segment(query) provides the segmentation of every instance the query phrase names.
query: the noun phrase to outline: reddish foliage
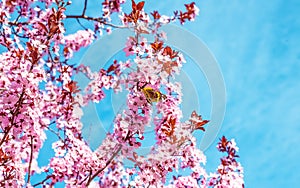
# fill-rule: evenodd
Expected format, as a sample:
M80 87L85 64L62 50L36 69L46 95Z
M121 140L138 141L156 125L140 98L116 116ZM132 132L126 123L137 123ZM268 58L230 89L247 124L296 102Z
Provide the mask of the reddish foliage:
M195 112L197 111L193 111L191 115L190 122L194 127L195 130L200 130L205 131L205 128L203 126L209 122L208 120L203 120L201 115L199 115Z

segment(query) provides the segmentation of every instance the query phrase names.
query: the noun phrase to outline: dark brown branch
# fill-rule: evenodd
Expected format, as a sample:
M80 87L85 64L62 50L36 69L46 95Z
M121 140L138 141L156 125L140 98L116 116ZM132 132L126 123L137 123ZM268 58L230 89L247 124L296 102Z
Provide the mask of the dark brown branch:
M77 20L78 24L86 30L88 29L81 23L79 18L75 19Z
M30 158L28 168L28 173L27 184L30 183L31 173L31 166L33 158L33 136L30 136L31 140L30 147L31 147L30 154Z
M89 175L84 178L79 184L80 185L82 185L89 177L90 179L90 175L92 174L92 169L90 169L89 174Z
M119 145L119 148L117 150L110 158L106 163L104 167L98 170L96 173L89 177L88 181L86 185L88 187L92 180L98 176L112 161L117 155L120 151L122 147L122 145Z
M21 26L25 25L29 25L29 23L27 22L19 22L13 21L15 22L9 22L7 23L11 26L16 26L23 25Z
M87 0L85 0L84 5L84 6L83 10L82 15L85 15L86 10L87 6Z
M91 176L90 175L88 181L86 185L88 187L92 180L98 176L112 161L117 155L121 150L122 148L122 144L119 144L118 148L109 159L106 163L104 167L98 170L95 174ZM126 136L123 140L126 141L132 136L131 134L131 130L130 132L129 130ZM91 173L89 174L91 175Z
M97 18L84 15L67 15L66 18L69 19L67 18L71 19L69 18L76 19L85 19L85 20L98 22L107 26L110 26L114 28L129 28L126 26L122 26L116 25L109 23L106 22L104 18L101 17Z
M65 139L62 139L60 135L58 135L60 134L54 131L54 130L47 126L46 127L47 129L58 137L60 141L63 141Z
M31 186L35 187L39 185L43 184L49 179L54 176L52 175L48 175L44 180L40 182L33 185Z
M14 122L17 115L18 112L19 114L19 110L23 101L23 99L25 92L25 88L23 88L23 90L20 96L18 101L17 102L16 106L17 106L14 112L12 112L12 118L10 122L11 122L11 124L8 128L7 130L3 130L5 131L4 135L1 140L0 143L0 147L6 139L6 138L8 135L10 131L14 125L15 124Z

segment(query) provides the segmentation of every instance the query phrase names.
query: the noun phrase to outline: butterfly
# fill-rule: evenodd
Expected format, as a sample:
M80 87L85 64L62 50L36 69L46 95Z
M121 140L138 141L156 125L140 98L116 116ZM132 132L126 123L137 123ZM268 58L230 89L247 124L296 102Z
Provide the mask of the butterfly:
M143 87L141 90L145 96L148 103L152 104L152 102L156 102L161 101L161 100L166 98L166 96L159 91L156 90L151 87L147 86L148 87Z
M140 88L139 83L141 82L137 82L137 86L138 90L142 92L146 98L147 102L150 104L152 104L152 102L157 102L167 98L166 95L163 94L159 91L149 86L145 86L149 83L146 83L142 86Z

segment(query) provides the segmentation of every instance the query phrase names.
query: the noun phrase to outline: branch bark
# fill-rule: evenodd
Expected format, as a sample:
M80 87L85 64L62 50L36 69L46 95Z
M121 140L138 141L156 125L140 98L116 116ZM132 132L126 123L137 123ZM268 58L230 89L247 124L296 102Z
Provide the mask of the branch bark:
M49 179L54 176L52 175L48 175L44 180L40 182L33 185L31 186L35 187L39 185L43 184Z
M15 109L12 113L12 118L10 122L11 124L8 128L8 129L3 131L5 132L0 142L0 147L3 144L6 139L6 138L8 135L13 126L14 126L15 122L14 122L16 117L19 112L19 110L23 101L23 99L25 92L25 88L23 88L22 92L16 104L17 107Z
M103 168L99 169L96 173L89 177L88 182L87 181L86 186L90 186L89 185L93 179L97 177L111 162L117 155L120 151L122 147L122 145L119 145L118 149L117 150L110 158L106 163L106 164Z
M33 136L30 136L31 140L30 146L31 146L30 158L28 168L28 173L27 184L30 183L31 173L31 166L33 158Z
M89 21L93 21L103 24L107 26L110 26L114 28L128 28L127 26L123 26L117 25L111 23L107 23L105 19L101 17L95 18L97 17L92 17L84 15L68 15L67 14L66 19L70 18L68 19L84 19Z

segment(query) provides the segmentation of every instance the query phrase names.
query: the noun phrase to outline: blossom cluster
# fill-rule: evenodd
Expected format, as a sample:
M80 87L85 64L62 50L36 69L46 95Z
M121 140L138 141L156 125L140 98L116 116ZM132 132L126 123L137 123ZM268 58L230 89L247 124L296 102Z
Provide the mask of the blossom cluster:
M217 147L219 151L227 154L228 155L221 158L221 163L218 168L216 173L212 173L210 176L210 179L208 183L209 186L220 187L244 187L243 174L243 169L240 163L236 160L239 156L235 153L237 153L239 148L237 147L234 139L230 140L230 141L226 138L223 136L217 146Z
M182 102L181 85L174 79L186 61L180 52L167 45L166 34L161 29L162 25L177 21L182 24L194 20L199 11L194 2L185 5L185 10L175 10L173 16L162 15L156 10L149 14L144 9L145 1L137 2L131 0L131 11L123 12L122 6L126 0L103 0L100 17L91 17L86 14L88 1L84 0L83 12L77 15L66 15L66 10L72 8L72 1L54 0L32 1L8 0L0 3L0 47L2 52L0 56L0 187L36 187L40 185L47 187L55 186L59 182L64 182L67 187L205 187L213 186L222 187L243 187L243 171L241 165L236 161L237 151L234 140L229 141L223 136L218 146L219 151L227 153L227 156L222 158L216 173L207 174L203 166L206 161L204 154L197 147L193 131L205 131L205 126L208 122L194 111L186 122L182 122L182 112L180 106ZM84 115L83 108L90 103L97 103L106 98L104 90L113 90L117 93L127 89L126 107L114 116L114 130L108 133L98 148L94 152L82 135L83 124L80 119ZM74 54L81 49L89 46L101 35L102 31L113 32L112 28L131 29L135 35L128 38L123 49L128 60L124 62L116 60L106 69L102 68L93 73L87 65L76 65L69 63ZM146 127L154 125L155 141L147 155L141 155L138 151L142 146ZM46 140L51 137L54 156L49 156L49 163L42 167L38 162L39 154ZM65 24L68 19L76 19L82 28L74 33L69 33ZM90 82L82 89L73 77L81 72ZM173 179L168 179L169 174L180 173L181 169L188 169L192 172L188 176L174 175ZM79 20L91 21L94 28L85 28ZM118 14L121 25L117 25L112 18L112 14ZM45 178L34 182L32 177L42 173ZM123 166L127 159L135 165L127 167ZM154 41L148 41L144 35L154 36Z

